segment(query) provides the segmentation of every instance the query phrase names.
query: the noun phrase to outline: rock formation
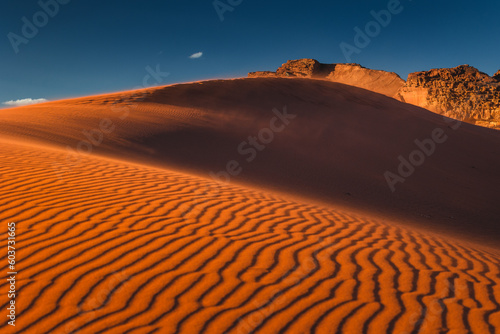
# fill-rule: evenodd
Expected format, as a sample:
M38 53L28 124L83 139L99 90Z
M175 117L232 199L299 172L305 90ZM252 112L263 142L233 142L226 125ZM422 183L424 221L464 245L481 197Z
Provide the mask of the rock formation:
M493 77L494 78L499 81L500 81L500 70L496 72Z
M268 71L258 71L254 72L250 72L248 75L248 77L277 77L277 76L276 72Z
M491 77L475 68L468 65L462 65L454 68L434 69L427 71L411 73L405 83L396 73L369 69L357 64L323 64L313 59L289 60L274 72L268 71L253 72L249 73L249 77L295 77L321 79L342 83L366 89L392 97L404 102L416 105L445 116L482 126L500 129L500 70Z
M395 96L399 100L419 106L448 117L487 127L500 128L500 83L499 72L492 77L468 65L462 65L454 68L434 69L427 71L411 73L406 83Z
M338 82L362 88L386 95L392 97L406 83L396 73L369 69L357 64L324 64L312 59L300 59L298 60L291 60L284 64L275 72L265 71L249 73L249 77L296 77L322 79Z
M398 76L396 73L379 70L374 70L365 68L357 64L335 64L335 70L330 73L327 78L332 81L346 84L362 88L393 97L406 82Z

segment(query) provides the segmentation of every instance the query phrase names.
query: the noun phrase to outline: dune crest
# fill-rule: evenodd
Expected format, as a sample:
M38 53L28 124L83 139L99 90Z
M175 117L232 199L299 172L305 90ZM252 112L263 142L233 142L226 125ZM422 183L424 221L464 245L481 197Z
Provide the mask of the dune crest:
M469 65L463 65L452 68L443 68L411 73L406 81L400 78L396 73L369 69L357 64L348 63L324 64L312 59L301 59L288 61L275 71L258 71L247 74L249 78L262 77L307 78L329 80L365 89L398 99L398 100L425 108L433 112L455 119L477 125L496 129L500 128L500 71L490 76Z

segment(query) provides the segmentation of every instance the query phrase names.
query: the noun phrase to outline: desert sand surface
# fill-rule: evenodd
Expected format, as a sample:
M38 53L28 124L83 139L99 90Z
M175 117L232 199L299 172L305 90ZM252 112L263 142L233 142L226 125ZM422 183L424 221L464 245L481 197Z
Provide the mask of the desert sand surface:
M200 82L50 102L31 106L0 110L0 132L1 222L16 221L18 267L16 328L1 323L0 333L21 333L500 333L500 291L499 209L500 132L451 120L386 96L342 84L310 79L251 78ZM437 128L447 137L392 193L383 174L397 171L400 155L406 157L417 148L415 141L429 139ZM239 154L238 146L272 126L279 129L250 162L251 153ZM221 176L232 160L237 161L241 172L220 183L209 174ZM1 309L7 308L7 294L0 294ZM8 283L3 279L0 287L7 291Z

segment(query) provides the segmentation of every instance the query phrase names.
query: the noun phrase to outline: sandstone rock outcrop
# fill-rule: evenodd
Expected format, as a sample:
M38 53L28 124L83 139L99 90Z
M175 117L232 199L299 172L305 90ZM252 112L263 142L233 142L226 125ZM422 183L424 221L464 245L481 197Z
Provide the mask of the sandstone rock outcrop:
M274 72L270 71L250 72L248 77L297 77L327 80L346 84L366 89L392 97L404 102L416 105L445 116L482 126L500 129L500 70L491 77L469 65L463 65L453 68L433 69L429 71L416 72L409 74L407 81L402 80L396 73L369 69L357 64L324 64L312 59L289 60Z
M492 77L468 65L462 65L454 68L434 69L427 71L411 73L404 87L401 88L395 96L396 99L419 106L448 117L465 121L474 124L495 128L500 128L500 82L497 71L496 76Z
M362 88L393 97L406 82L398 76L396 73L379 70L374 70L365 68L357 64L336 64L334 70L328 75L327 79L332 81L346 84Z
M277 75L275 72L269 71L258 71L254 72L250 72L248 75L248 77L277 77Z
M493 77L494 78L499 81L500 81L500 70L496 72Z
M316 60L312 59L301 59L297 60L290 60L277 69L276 74L281 77L286 76L297 77L320 78L325 78L334 69L335 65L333 64L325 64L321 63Z
M301 59L297 60L291 60L284 64L275 72L265 71L249 73L248 77L296 77L322 79L346 84L366 89L392 97L406 83L396 73L369 69L357 64L324 64L312 59Z

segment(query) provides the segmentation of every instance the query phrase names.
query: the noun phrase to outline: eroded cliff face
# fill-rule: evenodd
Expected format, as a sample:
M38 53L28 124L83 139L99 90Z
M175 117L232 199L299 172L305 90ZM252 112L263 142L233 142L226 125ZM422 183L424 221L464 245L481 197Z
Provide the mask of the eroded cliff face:
M394 97L402 101L419 106L448 117L465 121L470 123L493 128L500 128L500 70L492 77L468 65L462 65L454 68L434 69L427 71L411 73L406 83Z
M249 73L249 77L296 77L322 79L346 84L362 88L393 97L405 83L396 73L369 69L357 64L324 64L312 59L300 59L298 60L291 60L284 64L274 72L267 71L253 72Z

